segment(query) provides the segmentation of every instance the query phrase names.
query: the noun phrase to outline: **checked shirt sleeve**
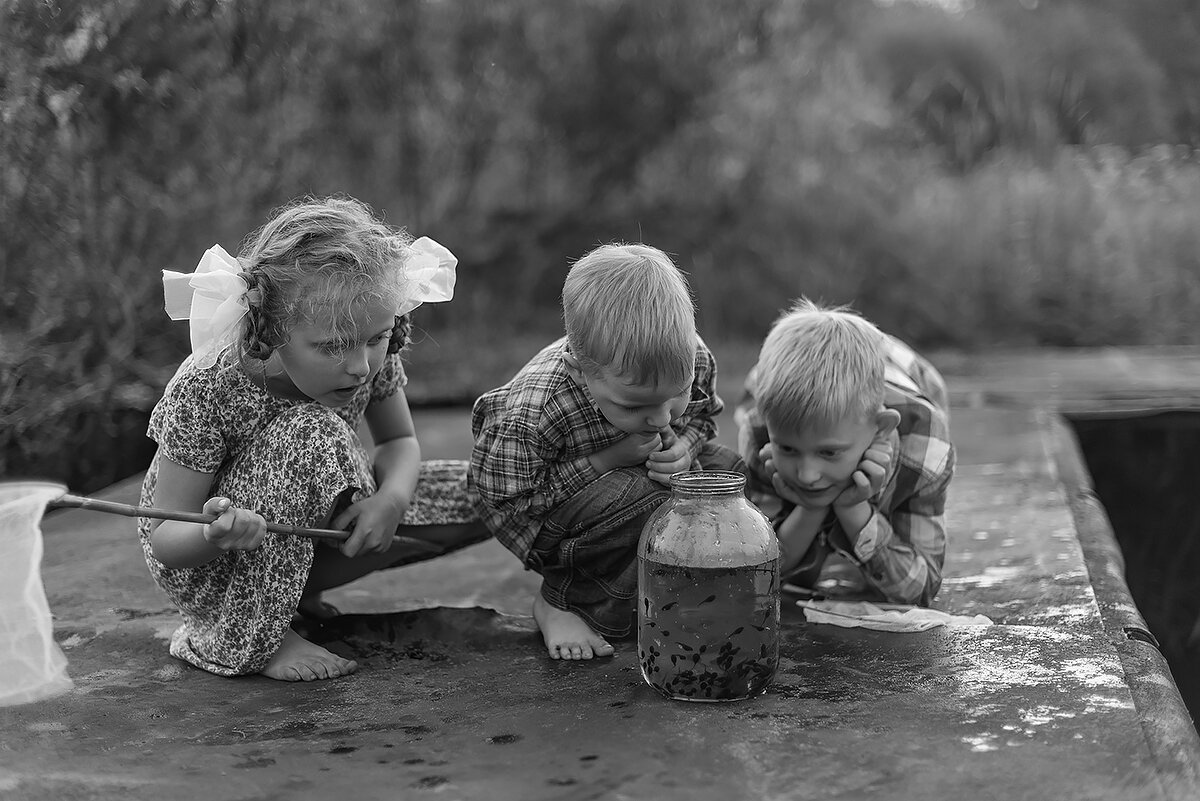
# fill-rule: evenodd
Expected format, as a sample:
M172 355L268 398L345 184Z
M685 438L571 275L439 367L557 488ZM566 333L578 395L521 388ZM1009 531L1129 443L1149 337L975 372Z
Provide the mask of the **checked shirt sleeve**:
M489 420L487 412L488 395L477 402L473 418L475 442L470 463L470 478L477 495L477 512L497 539L525 563L540 529L542 519L554 508L598 476L586 456L565 460L551 459L551 449L530 422L522 418Z
M858 559L869 582L891 602L928 605L940 589L946 545L944 514L946 497L954 466L954 450L948 441L918 436L915 442L905 443L894 484L856 539L853 554Z

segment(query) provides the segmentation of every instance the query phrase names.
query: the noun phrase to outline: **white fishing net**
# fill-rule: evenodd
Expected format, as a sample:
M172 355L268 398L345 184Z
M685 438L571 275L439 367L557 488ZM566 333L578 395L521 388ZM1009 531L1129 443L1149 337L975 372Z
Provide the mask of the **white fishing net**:
M43 545L40 523L47 503L65 493L65 486L36 482L0 483L0 706L22 704L49 697L70 690L73 684L66 671L67 661L53 637L52 619L40 574Z

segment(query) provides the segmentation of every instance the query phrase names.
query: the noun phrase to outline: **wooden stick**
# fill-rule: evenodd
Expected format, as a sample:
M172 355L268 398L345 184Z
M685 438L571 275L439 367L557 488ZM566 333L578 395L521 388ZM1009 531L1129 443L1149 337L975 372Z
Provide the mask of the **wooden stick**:
M65 494L47 503L48 508L73 508L121 515L129 517L143 517L206 524L216 520L218 516L206 514L132 505L86 497ZM351 531L341 530L309 528L276 523L268 521L266 525L267 531L316 539L344 541L350 536ZM393 541L431 553L441 554L444 550L441 546L412 537L396 536Z

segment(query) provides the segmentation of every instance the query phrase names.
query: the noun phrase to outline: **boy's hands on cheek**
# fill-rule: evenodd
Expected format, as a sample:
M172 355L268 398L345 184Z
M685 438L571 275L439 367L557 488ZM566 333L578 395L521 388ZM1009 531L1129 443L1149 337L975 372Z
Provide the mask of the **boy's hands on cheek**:
M875 439L864 454L851 478L851 484L832 501L835 507L848 507L867 502L872 497L880 491L889 471L893 456L893 449L890 441L885 435Z
M795 505L808 509L825 509L829 507L831 501L817 502L810 496L802 495L790 486L776 468L773 457L772 445L769 441L760 450L758 455L763 465L763 469L770 478L777 496Z
M227 498L210 498L203 507L203 513L218 516L216 520L204 526L203 535L206 541L223 551L240 550L254 550L261 546L266 534L266 521L262 516L249 510L233 507Z
M650 479L669 486L671 474L691 468L692 458L686 442L678 437L672 429L665 427L661 434L661 449L650 453L645 463Z
M617 468L639 466L646 462L649 455L661 447L663 441L659 433L649 434L629 434L614 444L588 457L596 471L602 474Z

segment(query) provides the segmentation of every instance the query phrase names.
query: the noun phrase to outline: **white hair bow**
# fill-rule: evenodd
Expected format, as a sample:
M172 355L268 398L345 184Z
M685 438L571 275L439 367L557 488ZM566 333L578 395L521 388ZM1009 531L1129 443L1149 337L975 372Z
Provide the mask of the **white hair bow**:
M222 351L236 340L241 319L249 309L247 297L248 284L241 275L242 269L238 261L217 244L205 252L193 273L187 274L163 269L165 309L172 320L190 320L190 334L193 358L198 367L204 368L212 366Z
M429 237L421 237L412 244L413 254L405 264L407 276L412 286L409 294L396 313L401 315L406 314L426 302L442 302L451 300L455 289L457 259L449 250Z
M212 366L222 351L237 340L241 320L249 309L249 286L243 277L241 263L217 244L205 252L193 273L187 274L163 269L165 310L172 320L189 320L193 359L197 366L203 368ZM421 237L412 244L412 253L404 265L409 288L397 311L398 315L406 314L426 302L444 302L452 299L455 286L457 259L447 248L427 237Z

